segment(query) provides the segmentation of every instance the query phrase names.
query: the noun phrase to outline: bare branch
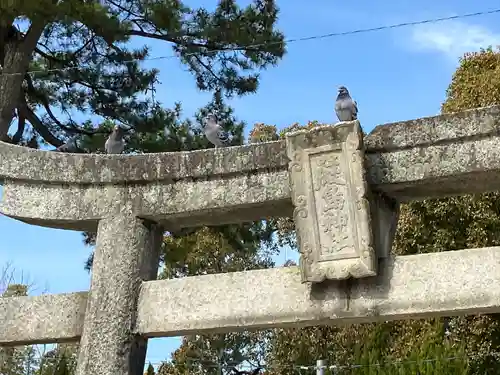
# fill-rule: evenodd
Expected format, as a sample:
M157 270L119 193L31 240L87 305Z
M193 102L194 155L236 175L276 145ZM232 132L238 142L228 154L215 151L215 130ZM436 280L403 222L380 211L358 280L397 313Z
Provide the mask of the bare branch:
M228 48L218 47L214 45L206 44L202 44L194 42L189 42L175 37L169 36L165 34L159 34L147 32L140 30L130 30L126 33L131 36L138 36L153 39L166 41L177 44L185 46L204 48L214 51L226 49L234 49L232 48Z
M44 108L49 116L54 122L60 128L72 133L76 133L83 134L91 136L95 134L100 133L99 131L90 131L82 129L77 126L73 123L69 126L65 125L59 121L50 108L50 104L45 96L38 93L29 74L26 74L25 79L27 83L27 93L41 100Z
M42 122L33 111L29 106L25 98L22 98L22 102L19 108L19 113L27 119L33 127L40 135L45 141L52 145L56 147L63 145L63 142L53 135Z
M24 36L23 41L23 47L28 51L34 51L38 43L40 37L46 25L45 22L32 22L28 30Z
M215 74L213 70L206 64L203 61L200 57L195 54L193 55L192 55L198 62L201 65L217 80L222 83L225 83L219 76Z
M41 50L37 47L36 49L35 47L35 52L37 53L44 58L48 60L50 60L61 63L62 63L66 62L53 56L47 54Z
M39 42L38 45L39 45L45 48L48 52L49 53L42 51L39 47L35 48L35 52L39 54L42 57L50 61L58 62L59 63L66 64L70 62L72 60L87 47L93 40L92 36L79 48L70 54L70 57L69 57L65 59L60 59L54 56L53 56L49 54L53 54L56 52L51 51L48 47L43 44Z
M25 78L27 83L28 94L31 94L41 100L44 107L50 118L60 127L65 128L65 126L57 119L53 113L50 108L50 105L47 99L44 95L40 95L35 88L32 80L30 75L26 74Z

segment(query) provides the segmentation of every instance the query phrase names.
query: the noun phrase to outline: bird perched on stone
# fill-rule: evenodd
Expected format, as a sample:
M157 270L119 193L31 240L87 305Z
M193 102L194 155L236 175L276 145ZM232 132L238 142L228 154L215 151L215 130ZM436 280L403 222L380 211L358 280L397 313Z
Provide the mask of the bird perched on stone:
M357 119L357 115L358 111L357 104L351 97L348 90L345 86L340 86L338 90L338 95L335 104L335 111L338 118L340 122L347 121L352 121Z
M73 136L66 142L62 145L56 148L55 151L60 152L76 153L80 152L77 141L77 137Z
M108 138L105 143L105 149L106 153L111 154L120 154L124 151L125 145L125 141L123 137L125 132L123 128L117 125L116 125Z
M204 132L206 137L211 143L217 147L221 147L228 146L230 141L228 132L227 134L218 123L217 119L215 115L209 115L205 120Z

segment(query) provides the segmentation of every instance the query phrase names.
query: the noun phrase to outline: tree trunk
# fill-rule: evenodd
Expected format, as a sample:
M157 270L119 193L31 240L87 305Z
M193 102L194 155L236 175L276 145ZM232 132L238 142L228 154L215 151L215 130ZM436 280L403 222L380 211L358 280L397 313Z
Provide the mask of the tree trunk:
M22 83L32 57L33 52L47 23L40 21L34 21L23 38L18 31L8 32L2 32L4 38L2 42L3 51L0 51L4 61L0 61L2 67L0 75L0 140L4 141L8 140L7 134L20 96Z

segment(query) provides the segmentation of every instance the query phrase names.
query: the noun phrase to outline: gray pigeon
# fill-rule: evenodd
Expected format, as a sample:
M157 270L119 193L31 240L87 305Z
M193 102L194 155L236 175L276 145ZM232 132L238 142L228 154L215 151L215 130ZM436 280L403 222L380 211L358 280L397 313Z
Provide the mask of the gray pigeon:
M352 121L357 119L357 115L358 111L357 104L351 97L346 87L340 86L338 90L338 95L335 104L335 111L338 118L340 122L347 121Z
M217 119L215 115L209 115L205 120L204 132L206 137L211 143L217 147L221 147L228 146L230 141L228 133L224 131L220 125L218 124Z
M117 125L116 125L108 138L105 143L105 150L107 154L120 154L124 151L125 145L125 141L123 137L125 132L123 128Z
M62 145L56 148L55 151L59 152L78 153L80 150L78 146L77 140L77 136L73 136L66 142Z

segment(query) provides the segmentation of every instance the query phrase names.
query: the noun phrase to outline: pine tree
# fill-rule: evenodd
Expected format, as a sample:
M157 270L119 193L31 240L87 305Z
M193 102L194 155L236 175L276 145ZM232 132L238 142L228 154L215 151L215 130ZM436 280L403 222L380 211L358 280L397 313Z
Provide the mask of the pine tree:
M245 7L239 7L234 0L221 0L214 11L201 7L192 7L179 1L167 2L136 0L91 0L33 1L11 0L0 4L0 139L36 147L40 141L58 147L70 135L83 136L108 131L99 127L106 120L125 124L133 129L133 142L161 129L172 117L175 112L163 109L158 103L139 98L138 94L153 90L158 82L158 69L144 69L140 63L149 57L149 50L145 44L140 48L132 49L129 42L131 37L144 41L159 40L172 47L172 51L193 75L199 90L214 92L220 91L226 96L242 95L255 92L258 86L258 70L277 64L284 53L283 34L275 29L278 10L273 0L257 0ZM102 121L93 126L89 120L77 121L70 112L92 113L101 117ZM14 134L6 135L15 117Z
M33 148L59 146L71 137L77 140L81 152L102 152L105 139L115 124L128 128L126 153L143 153L190 150L211 147L201 133L200 119L210 111L216 111L236 145L243 142L243 123L237 120L231 108L225 105L225 99L256 92L259 82L259 71L277 64L285 53L284 36L276 27L278 10L274 0L255 0L242 7L232 0L220 0L213 10L176 1L112 0L67 0L30 2L13 0L0 3L0 140ZM195 228L195 232L168 233L162 257L165 267L162 277L178 277L209 272L222 272L271 266L270 254L277 249L272 240L273 227L264 221L239 225ZM202 91L213 93L214 99L198 112L193 120L187 120L179 103L172 109L164 108L152 95L158 84L158 70L145 68L142 62L152 57L146 43L157 39L172 48L172 53L193 75L195 85ZM195 254L188 247L191 234L199 238L202 233L205 252ZM95 243L95 233L84 233L84 241L91 246ZM131 37L145 43L137 48L131 48ZM93 258L91 254L86 266L90 270ZM180 250L175 255L170 251L171 247ZM45 359L55 369L55 364Z

